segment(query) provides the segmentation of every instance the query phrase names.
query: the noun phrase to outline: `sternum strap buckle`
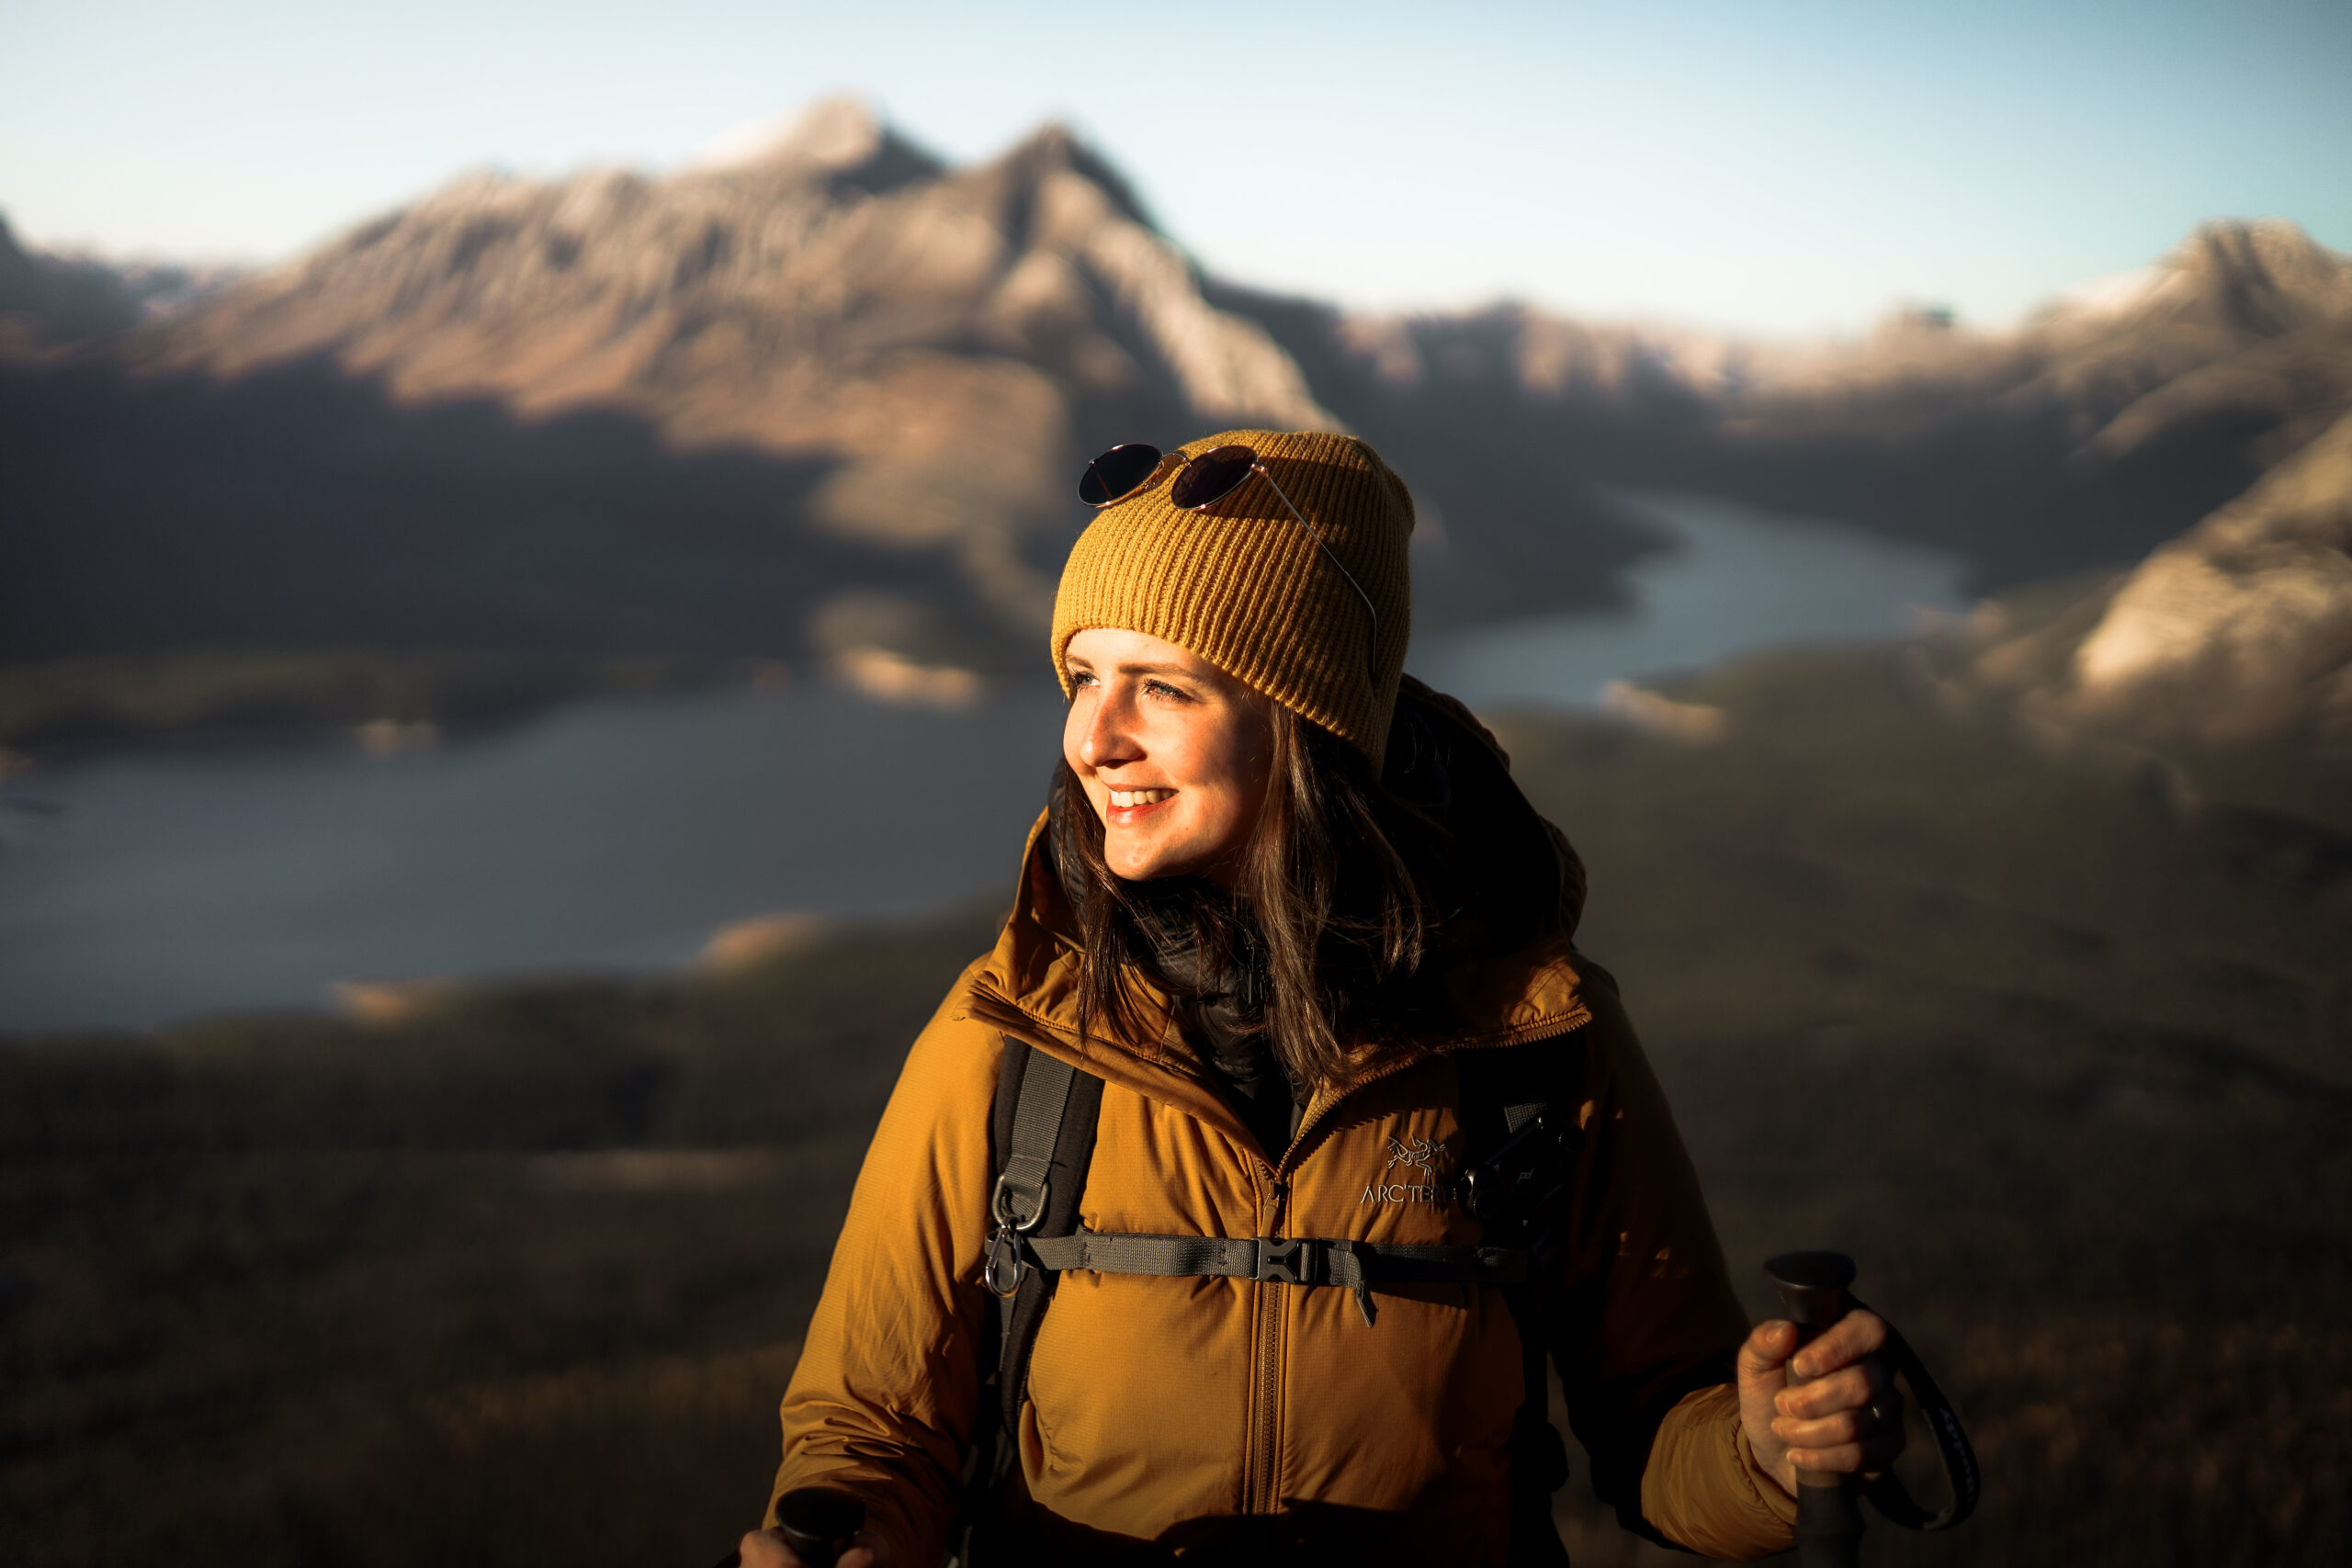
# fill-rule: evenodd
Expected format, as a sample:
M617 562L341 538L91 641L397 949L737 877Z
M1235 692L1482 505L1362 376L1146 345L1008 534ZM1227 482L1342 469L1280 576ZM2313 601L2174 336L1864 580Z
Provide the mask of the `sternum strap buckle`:
M1320 1271L1317 1267L1322 1250L1305 1238L1260 1237L1255 1238L1255 1270L1252 1277L1258 1281L1304 1285L1317 1283Z

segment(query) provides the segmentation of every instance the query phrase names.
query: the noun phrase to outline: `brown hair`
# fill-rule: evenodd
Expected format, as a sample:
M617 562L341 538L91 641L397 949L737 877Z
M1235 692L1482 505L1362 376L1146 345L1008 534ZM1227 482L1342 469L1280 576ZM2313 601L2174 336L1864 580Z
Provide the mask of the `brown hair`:
M1081 1035L1103 1024L1131 1036L1143 1032L1139 977L1176 995L1237 995L1295 1084L1344 1083L1368 1064L1367 1049L1425 1025L1437 1003L1426 975L1449 916L1446 830L1424 812L1384 788L1363 751L1280 704L1269 704L1272 732L1271 779L1258 821L1238 854L1230 891L1197 875L1132 883L1111 871L1103 856L1103 826L1066 761L1057 772L1056 846L1079 920L1082 945L1078 998ZM1190 949L1190 983L1170 976L1160 954L1170 940Z

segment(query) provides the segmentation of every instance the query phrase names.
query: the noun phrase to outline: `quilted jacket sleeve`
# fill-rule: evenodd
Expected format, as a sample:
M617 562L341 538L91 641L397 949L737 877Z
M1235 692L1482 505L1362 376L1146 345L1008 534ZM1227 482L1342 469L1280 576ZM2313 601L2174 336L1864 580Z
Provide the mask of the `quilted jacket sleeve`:
M1566 1289L1554 1315L1552 1349L1566 1389L1572 1426L1590 1457L1594 1487L1630 1529L1711 1556L1749 1560L1791 1548L1795 1503L1754 1464L1739 1427L1732 1360L1749 1326L1733 1291L1693 1167L1608 972L1577 959L1592 1021L1581 1033L1586 1141L1581 1154Z
M985 1323L984 1293L978 1280L987 1229L989 1114L1002 1042L994 1032L962 1020L960 982L912 1048L864 1163L798 1364L782 1402L783 1454L766 1518L774 1524L774 1498L793 1488L820 1483L855 1493L867 1504L868 1529L901 1567L938 1562L958 1503L962 1455L974 1436L980 1377L976 1352Z

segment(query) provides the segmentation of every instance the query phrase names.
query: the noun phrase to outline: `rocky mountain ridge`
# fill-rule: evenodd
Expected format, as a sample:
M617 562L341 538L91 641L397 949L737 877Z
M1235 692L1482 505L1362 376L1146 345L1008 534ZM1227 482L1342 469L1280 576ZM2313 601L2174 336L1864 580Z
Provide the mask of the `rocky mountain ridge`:
M1476 443L1484 430L1620 479L1724 491L1792 511L1834 515L1958 550L1976 560L1984 587L2132 559L2190 525L2352 407L2352 262L2283 220L2209 222L2140 275L2056 300L2015 332L1974 332L1937 312L1900 311L1863 340L1792 345L1579 321L1510 305L1467 315L1352 317L1292 301L1265 307L1322 396L1370 434L1446 421L1448 440Z
M818 106L782 141L753 156L661 179L605 168L547 183L476 174L156 331L139 350L152 367L233 378L270 363L323 355L349 374L379 378L401 403L488 396L530 419L591 407L638 414L678 449L737 446L837 465L811 500L812 520L842 534L901 547L955 548L976 586L1008 615L1035 622L1050 583L1020 564L1018 540L1063 521L1081 427L1113 409L1288 427L1332 424L1291 360L1255 325L1204 303L1184 256L1147 224L1123 184L1062 128L1048 127L987 165L953 170L843 99Z
M1838 517L1962 553L1984 588L2136 560L2234 499L2352 410L2352 263L2283 221L2210 223L2142 273L2071 292L2013 333L1981 333L1914 310L1857 342L1790 345L1567 318L1512 304L1453 315L1369 315L1255 292L1201 273L1100 154L1051 126L986 164L952 168L846 99L819 105L779 138L665 176L600 168L545 181L475 173L280 266L73 351L0 354L0 431L20 452L0 492L28 523L0 542L0 659L192 646L557 644L993 668L1026 665L1064 544L1085 516L1068 493L1083 454L1129 438L1170 442L1225 423L1354 428L1396 462L1424 505L1415 562L1421 623L1483 621L1610 602L1622 566L1658 543L1606 500L1605 484L1711 491L1781 511Z

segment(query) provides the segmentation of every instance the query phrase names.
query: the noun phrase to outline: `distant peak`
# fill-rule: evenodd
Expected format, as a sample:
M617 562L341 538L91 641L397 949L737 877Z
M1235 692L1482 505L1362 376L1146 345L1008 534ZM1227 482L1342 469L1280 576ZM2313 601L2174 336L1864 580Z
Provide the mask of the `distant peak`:
M687 161L690 168L707 170L787 164L827 169L851 168L872 158L881 148L888 130L870 105L856 96L844 95L820 100L802 110L770 117L732 129L707 141Z
M2088 279L2061 291L2052 301L2061 316L2078 320L2112 319L2188 307L2198 300L2230 299L2236 314L2267 333L2312 314L2332 314L2352 308L2352 259L2322 245L2292 220L2218 219L2201 222L2156 261L2131 271Z
M2262 315L2282 324L2297 317L2316 314L2335 315L2352 309L2352 259L2320 243L2300 225L2286 219L2271 218L2259 220L2216 220L2199 225L2166 260L2166 265L2199 280L2200 288L2222 289L2259 303Z
M1031 180L1053 172L1069 171L1083 176L1102 190L1123 215L1155 231L1158 226L1132 184L1118 168L1094 150L1075 129L1060 121L1047 121L995 160L995 166L1022 171Z
M2286 281L2324 279L2352 272L2352 259L2318 243L2299 224L2284 218L2252 220L2226 219L2200 222L2160 264L2177 269L2227 276L2262 275Z
M1026 157L1065 163L1080 154L1084 143L1077 132L1064 122L1055 120L1043 123L1016 143L1007 155L1015 158Z
M2324 251L2299 223L2286 218L2212 219L2197 224L2179 248L2186 252L2237 252L2247 251L2307 254Z

